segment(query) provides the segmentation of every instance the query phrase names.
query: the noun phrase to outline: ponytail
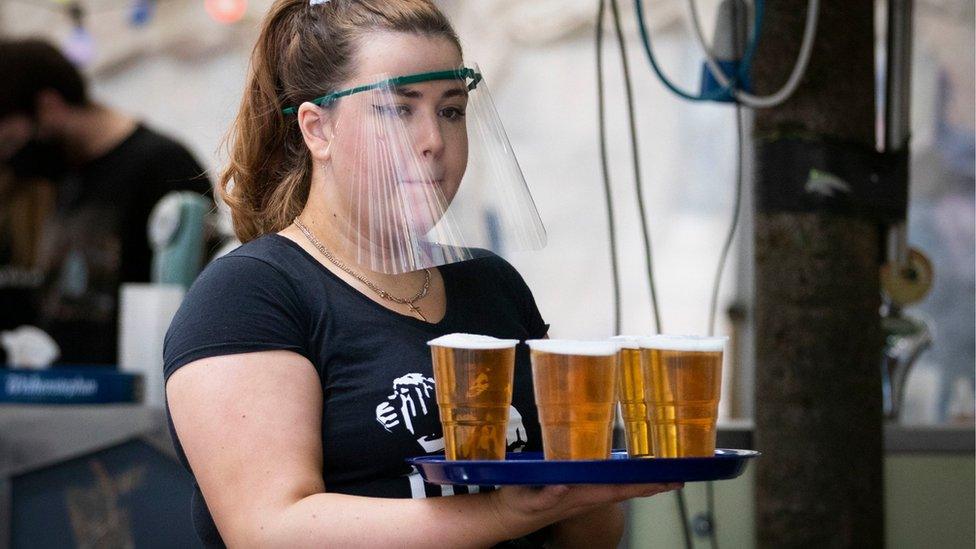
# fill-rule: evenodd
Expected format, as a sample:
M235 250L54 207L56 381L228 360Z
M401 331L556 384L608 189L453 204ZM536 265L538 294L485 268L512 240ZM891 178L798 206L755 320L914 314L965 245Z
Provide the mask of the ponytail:
M218 181L218 191L230 209L236 236L243 243L265 234L282 230L301 211L308 196L311 174L310 152L301 144L301 135L296 125L281 112L281 83L276 73L281 64L282 45L290 42L297 5L308 2L293 0L276 2L265 20L261 33L252 53L248 79L238 114L228 136L229 160Z

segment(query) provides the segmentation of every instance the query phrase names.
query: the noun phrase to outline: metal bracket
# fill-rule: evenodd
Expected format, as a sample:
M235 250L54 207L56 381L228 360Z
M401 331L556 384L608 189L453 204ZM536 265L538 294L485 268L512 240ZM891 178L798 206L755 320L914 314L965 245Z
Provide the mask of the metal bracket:
M907 185L908 155L905 149L889 153L881 153L858 144L790 138L779 138L774 140L757 140L755 152L756 180L756 210L761 213L794 212L821 212L866 219L886 225L904 221L907 210Z

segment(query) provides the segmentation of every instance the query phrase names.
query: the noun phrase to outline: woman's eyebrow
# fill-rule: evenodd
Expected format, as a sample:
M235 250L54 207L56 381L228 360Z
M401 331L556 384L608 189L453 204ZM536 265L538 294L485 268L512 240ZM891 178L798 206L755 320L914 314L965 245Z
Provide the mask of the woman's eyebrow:
M413 99L419 99L423 97L423 93L413 88L399 86L394 89L397 95ZM443 99L453 97L467 97L468 93L466 89L462 87L455 87L444 91L441 97Z
M468 92L465 88L461 87L457 87L446 90L442 95L442 99L452 97L458 97L456 96L464 97L468 97Z
M402 96L410 98L414 98L418 99L423 97L423 94L421 92L411 88L398 86L395 89L396 94Z

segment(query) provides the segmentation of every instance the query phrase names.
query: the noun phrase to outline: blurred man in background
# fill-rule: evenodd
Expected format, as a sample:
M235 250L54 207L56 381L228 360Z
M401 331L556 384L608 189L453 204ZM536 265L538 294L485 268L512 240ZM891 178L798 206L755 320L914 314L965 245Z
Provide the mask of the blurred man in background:
M145 225L153 207L168 192L187 189L212 197L211 187L202 167L183 145L150 129L132 117L90 100L82 74L54 47L40 40L0 40L0 331L26 324L38 326L52 336L61 349L61 363L114 364L117 360L118 291L121 283L149 281L152 254Z

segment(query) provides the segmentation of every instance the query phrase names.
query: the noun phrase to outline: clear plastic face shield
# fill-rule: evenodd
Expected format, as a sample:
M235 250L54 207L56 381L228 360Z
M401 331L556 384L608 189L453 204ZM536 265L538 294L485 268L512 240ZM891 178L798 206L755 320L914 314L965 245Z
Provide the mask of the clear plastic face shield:
M544 248L546 232L482 76L476 66L399 76L379 75L359 85L313 100L322 110L325 135L329 141L326 173L329 220L339 240L333 252L374 271L397 274L471 259L487 250L497 253ZM288 108L285 113L294 114L297 108Z

